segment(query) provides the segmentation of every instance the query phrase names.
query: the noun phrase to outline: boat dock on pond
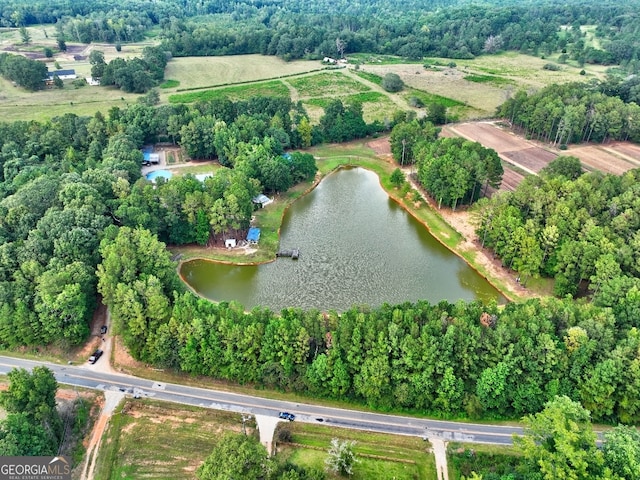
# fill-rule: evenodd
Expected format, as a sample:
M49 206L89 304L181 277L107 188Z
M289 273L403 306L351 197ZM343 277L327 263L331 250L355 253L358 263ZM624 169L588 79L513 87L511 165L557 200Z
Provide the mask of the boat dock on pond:
M290 257L297 260L299 257L300 253L298 248L293 248L295 249L287 250L281 250L276 253L277 258L278 257Z

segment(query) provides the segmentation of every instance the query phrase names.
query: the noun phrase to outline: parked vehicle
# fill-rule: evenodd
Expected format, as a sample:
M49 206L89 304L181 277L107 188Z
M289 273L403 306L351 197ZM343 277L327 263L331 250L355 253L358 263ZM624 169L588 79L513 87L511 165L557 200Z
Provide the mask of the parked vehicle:
M100 333L102 334L106 334L107 330L107 326L105 325L103 325L100 329Z
M99 358L103 355L103 351L101 349L97 349L89 358L89 363L94 364L98 361Z
M294 421L295 419L295 415L291 413L287 412L280 412L279 414L279 418L284 419L290 421Z

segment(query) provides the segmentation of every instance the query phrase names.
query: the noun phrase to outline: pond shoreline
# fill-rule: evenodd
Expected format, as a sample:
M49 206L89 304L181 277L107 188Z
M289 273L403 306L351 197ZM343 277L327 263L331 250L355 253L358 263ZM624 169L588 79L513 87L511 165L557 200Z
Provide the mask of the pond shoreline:
M261 256L254 261L248 261L244 255L230 256L225 248L201 248L189 247L188 252L182 247L168 247L174 252L184 253L177 266L177 272L183 282L193 293L202 296L192 288L180 272L185 261L200 260L223 264L245 266L255 266L275 261L283 219L287 211L296 201L314 190L328 175L344 168L362 168L376 173L380 185L390 199L400 206L425 228L435 239L463 261L509 301L524 299L536 296L534 292L525 289L515 281L514 275L499 266L471 239L459 232L448 218L452 214L442 215L442 211L434 207L426 193L412 180L410 175L405 170L406 180L411 186L409 193L403 197L398 189L388 184L388 177L393 169L399 166L394 162L386 160L379 155L373 154L369 158L357 156L355 162L353 156L346 153L331 158L336 164L318 173L311 184L296 192L288 198L277 198L276 205L281 202L279 219L275 233L277 240L275 248L258 247ZM418 191L424 199L420 202L414 202L408 199L413 191ZM327 158L320 158L314 155L319 163L327 162ZM464 214L455 212L459 216Z

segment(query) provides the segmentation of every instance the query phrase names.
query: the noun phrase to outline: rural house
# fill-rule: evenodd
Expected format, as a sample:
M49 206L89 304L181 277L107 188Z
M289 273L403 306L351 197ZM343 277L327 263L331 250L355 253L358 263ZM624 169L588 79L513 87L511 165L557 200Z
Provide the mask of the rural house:
M63 80L72 79L76 79L77 77L76 73L74 69L65 69L61 70L56 70L52 72L48 72L46 80L53 81L54 77L56 76Z

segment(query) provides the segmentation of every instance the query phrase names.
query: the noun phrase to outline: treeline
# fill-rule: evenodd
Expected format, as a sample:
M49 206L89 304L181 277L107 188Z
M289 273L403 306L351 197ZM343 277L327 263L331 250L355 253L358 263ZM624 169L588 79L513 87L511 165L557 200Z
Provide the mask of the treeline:
M632 71L638 71L637 50L634 41L634 15L637 5L583 2L564 4L538 2L535 6L513 2L493 2L499 5L470 5L464 2L435 10L432 2L419 2L412 4L385 1L381 2L362 2L340 8L325 2L295 6L285 2L274 5L236 4L225 13L235 20L231 24L226 16L212 16L207 27L188 18L163 19L163 45L177 56L208 55L222 55L256 53L279 56L285 59L313 58L363 52L397 55L416 60L426 56L437 56L453 58L472 58L480 54L511 50L538 55L550 55L557 52L580 63L622 64ZM603 49L595 48L585 41L581 25L596 25Z
M420 120L414 119L410 121L401 121L393 127L390 136L391 151L395 161L402 165L417 165L416 178L423 188L438 202L439 207L444 204L454 209L461 203L471 204L483 195L488 187L499 188L504 171L500 159L495 151L484 147L480 144L459 138L437 138L441 130L425 119Z
M7 414L0 422L0 456L52 456L58 454L65 435L63 422L58 411L55 397L58 386L52 371L45 367L37 366L30 372L24 369L14 369L7 374L9 382L8 388L0 393L0 405Z
M429 144L421 145L417 154L418 160L418 170L417 177L419 182L425 189L438 203L439 207L444 203L455 210L458 204L471 204L483 195L488 187L498 188L502 180L503 168L499 157L495 150L483 147L480 143L468 141L461 138L440 138Z
M178 56L249 54L276 55L285 59L316 58L360 52L396 55L418 60L425 56L471 58L482 54L510 50L537 55L561 53L564 60L571 59L579 63L620 64L630 73L640 69L638 46L635 41L637 1L624 2L576 0L560 5L552 1L529 3L496 0L480 5L464 0L418 0L407 2L396 0L372 0L357 2L318 0L301 2L294 0L256 2L243 0L238 2L162 0L152 2L103 0L99 2L28 2L24 0L4 0L0 5L0 24L15 27L45 23L56 23L57 37L84 43L140 41L153 30L159 30L163 48ZM596 25L597 46L586 40L586 34L580 27Z
M613 77L606 82L576 83L549 86L531 95L521 90L497 109L497 116L508 120L515 126L523 129L526 134L534 138L561 146L571 143L589 142L604 142L612 140L630 140L636 142L640 142L640 107L637 102L640 101L640 79L634 76L625 80L620 80Z
M542 411L524 418L524 435L514 439L515 449L521 455L513 455L467 449L452 452L449 456L456 478L472 480L556 480L562 478L601 480L626 480L638 478L640 461L640 431L632 426L619 425L604 432L599 440L593 427L589 411L577 403L564 396L558 396L546 404Z
M135 57L131 59L116 58L107 63L104 59L104 53L99 50L92 50L89 59L92 66L91 71L92 77L97 80L104 86L114 86L130 93L145 93L162 82L166 65L170 58L170 54L157 47L147 47L143 49L141 58Z
M32 91L38 90L44 87L44 82L47 77L48 68L44 63L21 56L7 53L0 53L0 74L17 85Z
M483 245L492 249L502 259L502 263L520 273L524 283L530 277L544 276L555 278L555 292L558 296L591 294L595 304L611 307L615 312L619 325L632 326L640 314L638 296L640 289L640 216L640 169L632 170L621 176L588 173L582 174L579 160L572 157L559 157L537 176L528 176L514 192L506 192L495 195L489 200L481 200L476 211L478 226L476 231Z
M103 261L98 269L99 289L112 314L115 329L136 358L162 368L171 368L197 375L344 400L348 399L382 409L404 409L441 416L466 414L471 417L512 417L539 411L547 401L560 393L581 402L599 421L639 422L640 406L637 401L640 384L638 315L622 322L612 310L585 303L549 298L509 304L503 308L478 302L450 304L446 302L386 305L373 309L355 307L341 314L288 308L276 314L259 306L247 314L238 303L213 303L189 293L171 292L171 285L177 281L169 255L147 230L123 228L113 237L104 238L100 248Z
M80 344L88 334L88 325L96 303L96 267L100 261L97 245L110 229L125 226L147 228L163 241L172 244L206 244L219 241L227 234L239 235L248 228L253 209L252 198L262 192L270 194L285 191L293 185L314 178L317 168L313 156L301 153L284 154L286 149L318 143L335 134L334 123L339 122L351 138L369 131L357 106L343 106L340 101L334 102L319 125L312 126L302 107L285 98L257 97L237 102L221 99L189 106L182 104L155 107L139 102L125 109L112 108L106 116L83 117L67 114L44 123L28 122L0 123L0 345L5 348L56 343L71 345ZM141 177L142 145L160 141L174 142L193 158L215 159L226 168L217 171L214 177L201 182L189 175L167 181L158 180L156 185Z

